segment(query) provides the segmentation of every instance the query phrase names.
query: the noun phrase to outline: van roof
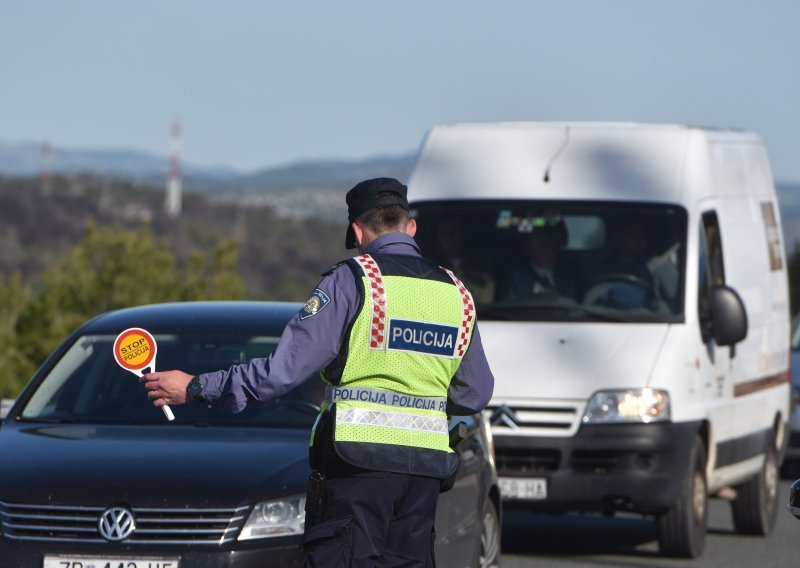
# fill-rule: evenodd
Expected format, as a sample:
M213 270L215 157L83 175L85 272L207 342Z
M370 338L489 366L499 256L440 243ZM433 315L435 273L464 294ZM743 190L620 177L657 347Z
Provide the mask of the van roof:
M531 198L570 199L614 199L681 203L682 177L688 167L708 166L710 147L715 144L761 145L761 139L754 133L732 128L713 128L674 124L652 124L621 122L519 122L459 123L436 126L428 134L421 147L416 167L409 180L409 198L413 201L444 199L508 199Z
M448 128L459 127L464 128L507 127L512 126L528 128L535 127L562 127L567 126L604 129L605 128L665 128L669 129L696 128L712 130L742 130L738 128L726 127L709 127L675 123L644 123L625 121L535 121L519 120L517 121L475 122L465 122L445 123L434 126L434 128Z

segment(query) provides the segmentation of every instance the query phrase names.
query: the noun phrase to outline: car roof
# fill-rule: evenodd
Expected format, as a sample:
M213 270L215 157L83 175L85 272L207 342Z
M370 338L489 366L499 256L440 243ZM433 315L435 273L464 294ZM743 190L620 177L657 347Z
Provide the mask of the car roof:
M288 322L302 307L302 303L290 302L267 302L214 301L210 302L183 302L145 305L108 312L97 317L84 324L77 333L109 333L116 334L130 327L143 328L153 333L205 332L216 333L232 332L236 333L268 335L280 335Z

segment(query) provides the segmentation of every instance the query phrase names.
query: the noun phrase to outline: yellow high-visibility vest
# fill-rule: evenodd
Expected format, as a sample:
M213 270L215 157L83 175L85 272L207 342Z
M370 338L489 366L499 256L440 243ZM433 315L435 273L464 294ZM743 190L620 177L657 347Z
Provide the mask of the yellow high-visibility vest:
M452 473L454 458L449 442L446 402L449 385L469 345L475 321L475 307L470 293L455 275L422 258L408 255L361 255L347 262L353 272L363 300L338 358L321 373L328 385L323 413L330 409L333 428L333 444L340 457L353 465L367 469L424 475L443 478Z

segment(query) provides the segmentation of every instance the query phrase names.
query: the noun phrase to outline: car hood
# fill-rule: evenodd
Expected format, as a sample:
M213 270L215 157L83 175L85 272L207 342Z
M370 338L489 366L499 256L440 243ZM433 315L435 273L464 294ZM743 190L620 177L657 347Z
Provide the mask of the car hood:
M26 425L4 424L0 432L0 501L25 503L100 506L118 503L141 507L234 507L261 500L304 492L308 473L308 430L288 429L174 426Z

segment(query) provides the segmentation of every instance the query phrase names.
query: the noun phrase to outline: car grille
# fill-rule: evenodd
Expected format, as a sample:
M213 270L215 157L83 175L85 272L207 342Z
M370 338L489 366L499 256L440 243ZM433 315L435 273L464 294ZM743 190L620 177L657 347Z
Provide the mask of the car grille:
M135 519L136 530L123 542L127 544L194 544L221 545L235 539L244 523L249 507L209 509L136 508L130 507ZM99 507L57 506L0 502L0 517L3 538L18 540L98 543L108 542L100 535L98 526L100 517L107 508Z

